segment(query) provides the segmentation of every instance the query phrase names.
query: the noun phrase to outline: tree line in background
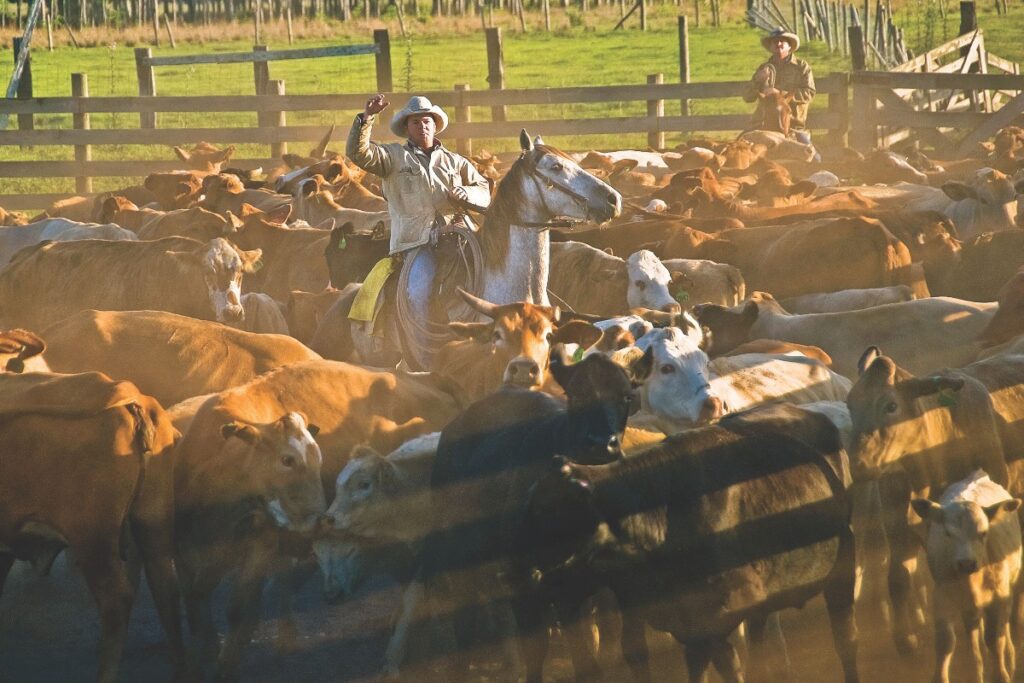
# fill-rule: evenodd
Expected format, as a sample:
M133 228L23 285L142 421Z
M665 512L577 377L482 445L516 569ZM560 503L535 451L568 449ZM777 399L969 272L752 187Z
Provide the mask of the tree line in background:
M637 0L44 0L48 5L54 19L75 28L94 26L142 25L166 17L172 22L205 24L260 16L262 20L282 19L287 15L297 18L330 18L343 20L378 18L393 6L399 15L474 16L498 9L519 13L526 10L548 10L553 7L574 8L584 12L593 7L619 6L624 12L636 4ZM7 0L0 5L0 26L14 25L20 28L27 15L31 0ZM687 0L687 4L693 4L699 13L701 4L707 5L715 17L719 0ZM661 4L681 5L681 0L652 0Z

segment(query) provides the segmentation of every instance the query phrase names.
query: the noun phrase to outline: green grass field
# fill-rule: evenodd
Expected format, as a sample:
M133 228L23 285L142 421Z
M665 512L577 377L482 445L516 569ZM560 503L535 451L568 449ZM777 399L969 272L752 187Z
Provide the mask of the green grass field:
M580 17L577 10L552 10L561 16L553 33L536 30L538 18L530 17L534 29L525 34L512 29L511 17L503 17L506 87L515 88L644 83L648 74L663 73L667 82L678 80L676 6L659 4L650 11L650 31L610 30L618 14L612 7ZM391 29L394 79L396 90L446 90L461 82L476 90L486 88L486 51L483 33L466 18L443 34L444 19L410 20L411 40L402 41L397 25L382 19ZM138 93L131 34L110 32L106 44L86 48L60 47L49 53L38 31L33 54L34 94L41 97L70 95L70 73L88 73L91 96L129 96ZM758 32L736 18L717 28L691 28L691 79L697 81L745 80L764 57ZM289 94L364 93L376 90L373 56L271 62L271 78L285 80ZM254 92L251 64L157 67L157 92L162 95L240 95ZM1008 18L997 18L992 10L978 8L989 51L1013 61L1024 61L1024 43L1019 39L1024 25L1024 6L1015 3ZM644 102L598 105L561 105L510 108L510 119L644 115ZM920 13L909 3L896 13L910 43L920 49L955 35L959 16L951 9L943 26L933 20L930 31ZM160 114L160 127L219 127L255 125L255 114L228 113L220 114ZM217 32L208 28L202 45L179 42L177 49L156 48L155 55L247 51L252 47L249 39L216 42ZM815 41L804 45L799 54L811 62L818 76L848 69L848 60L839 53L829 53L823 42ZM370 42L370 28L335 24L325 28L337 32L331 39L313 37L296 41L295 48ZM0 194L73 190L73 179L1 179ZM565 137L550 140L566 148L647 146L645 137L639 134L609 138ZM142 146L94 146L93 159L170 158L170 150ZM289 113L289 125L336 125L346 131L354 111ZM0 148L0 159L72 159L74 151L69 147ZM745 112L750 106L734 99L695 101L694 114ZM137 127L137 115L92 115L93 128ZM71 128L70 116L37 116L36 128ZM0 81L7 82L13 60L9 48L0 59ZM512 148L515 140L484 140L475 144L495 150ZM239 157L266 156L264 146L240 146ZM224 27L224 34L245 35L245 24ZM120 184L117 179L97 179L98 191ZM489 109L473 109L474 120L488 120ZM267 41L272 49L288 46L273 36ZM667 115L678 113L678 103L666 102Z

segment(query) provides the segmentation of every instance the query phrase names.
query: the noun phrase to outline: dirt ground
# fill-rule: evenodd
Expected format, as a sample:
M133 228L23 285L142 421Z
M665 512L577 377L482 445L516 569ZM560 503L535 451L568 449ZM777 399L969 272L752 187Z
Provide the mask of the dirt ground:
M62 555L49 577L35 577L22 562L15 566L0 599L0 683L64 683L94 679L98 621L92 600L77 570ZM245 656L242 681L358 681L372 679L380 667L389 632L389 624L401 598L397 585L382 583L367 587L351 601L335 605L326 604L320 594L319 576L307 582L297 599L298 648L290 654L277 653L273 646L275 626L271 618L264 621ZM908 683L930 680L933 670L930 626L925 627L923 648L912 658L903 659L896 653L876 601L880 588L877 580L868 582L857 610L861 639L859 666L862 682L893 681ZM783 626L794 670L788 681L823 683L841 680L840 666L833 647L823 600L817 597L800 610L783 612ZM169 671L161 629L145 587L133 611L121 680L141 683L168 680ZM661 634L648 633L657 681L683 681L681 649ZM556 642L548 659L546 679L554 681L569 680L573 674L564 649ZM958 648L953 680L967 679L963 652ZM631 680L628 670L622 665L607 673L607 680ZM503 672L491 670L485 679L507 679Z

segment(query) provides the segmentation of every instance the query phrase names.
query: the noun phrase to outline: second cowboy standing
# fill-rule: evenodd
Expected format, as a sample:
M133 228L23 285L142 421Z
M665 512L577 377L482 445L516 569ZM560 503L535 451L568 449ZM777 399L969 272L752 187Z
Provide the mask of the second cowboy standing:
M457 248L458 237L449 228L467 221L458 205L464 203L486 208L490 202L489 183L467 159L445 148L435 136L448 126L448 116L423 96L412 97L406 106L394 114L389 128L405 142L382 144L370 141L371 128L377 115L389 105L384 95L378 94L367 102L364 112L357 115L347 140L346 154L358 166L381 177L391 221L390 255L396 256L422 247L416 255L409 276L411 303L415 315L422 323L437 317L431 314L432 291L436 289L435 277Z
M794 56L800 45L799 37L782 29L778 29L762 39L762 44L772 55L769 60L760 65L752 78L750 88L743 98L749 102L755 101L759 94L775 91L780 91L794 95L791 105L792 116L791 127L795 139L806 144L811 143L810 134L806 130L808 108L816 92L814 79L810 65L805 61Z

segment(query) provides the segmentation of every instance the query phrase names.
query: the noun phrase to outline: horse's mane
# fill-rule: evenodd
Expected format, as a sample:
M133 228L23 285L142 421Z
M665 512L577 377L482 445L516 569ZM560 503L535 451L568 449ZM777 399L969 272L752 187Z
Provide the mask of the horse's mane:
M548 154L572 160L567 154L552 146L541 144L536 146L532 152L524 152L513 164L507 173L497 184L492 201L487 211L483 227L478 235L486 266L491 269L499 269L506 260L509 247L509 226L518 214L518 209L527 201L523 191L525 176L541 157Z

